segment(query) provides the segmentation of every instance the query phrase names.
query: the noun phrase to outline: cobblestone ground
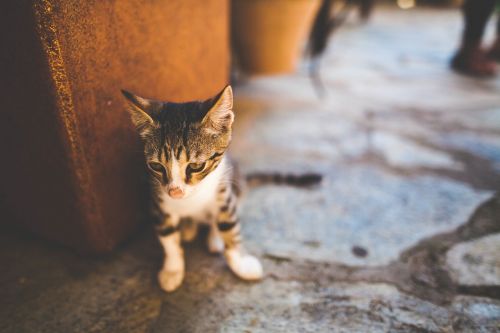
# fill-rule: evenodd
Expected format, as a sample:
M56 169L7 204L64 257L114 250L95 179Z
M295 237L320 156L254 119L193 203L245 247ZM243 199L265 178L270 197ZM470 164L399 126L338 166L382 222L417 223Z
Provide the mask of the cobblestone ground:
M481 81L450 73L447 64L460 36L461 20L457 10L424 10L401 11L380 7L368 25L348 24L336 35L321 68L327 94L319 100L305 74L249 80L236 88L237 124L232 152L244 174L255 172L318 173L324 177L320 185L309 189L270 184L249 188L241 210L248 247L262 258L267 276L261 283L244 283L231 275L220 257L207 255L201 240L186 247L187 269L185 284L173 294L166 295L156 286L155 277L162 254L150 231L144 232L106 259L84 259L40 241L10 232L1 233L0 332L399 332L500 332L500 194L500 79Z

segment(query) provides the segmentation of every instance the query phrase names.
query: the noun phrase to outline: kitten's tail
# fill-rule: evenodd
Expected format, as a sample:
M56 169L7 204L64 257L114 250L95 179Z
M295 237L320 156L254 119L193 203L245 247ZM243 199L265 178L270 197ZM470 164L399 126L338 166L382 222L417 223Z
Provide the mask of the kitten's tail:
M246 180L248 185L252 187L260 185L272 184L283 185L288 185L298 187L303 187L305 188L314 186L320 183L322 179L322 175L315 173L305 173L299 175L295 174L269 173L258 172L246 175Z

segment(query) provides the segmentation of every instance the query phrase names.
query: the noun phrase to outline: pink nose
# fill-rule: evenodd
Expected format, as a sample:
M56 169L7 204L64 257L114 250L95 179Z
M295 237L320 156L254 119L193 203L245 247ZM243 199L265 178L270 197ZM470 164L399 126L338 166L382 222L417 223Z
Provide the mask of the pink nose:
M182 198L184 195L184 193L182 189L178 187L173 187L175 188L171 188L168 190L168 194L173 198Z

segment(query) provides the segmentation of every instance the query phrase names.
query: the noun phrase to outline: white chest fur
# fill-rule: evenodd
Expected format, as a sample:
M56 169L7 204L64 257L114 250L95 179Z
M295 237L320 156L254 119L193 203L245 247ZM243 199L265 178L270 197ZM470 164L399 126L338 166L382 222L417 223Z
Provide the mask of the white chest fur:
M199 183L195 187L192 192L188 197L181 199L173 199L164 191L161 195L162 202L161 206L162 210L174 216L181 217L189 217L203 219L209 214L214 215L217 209L216 200L218 186L222 180L227 166L225 158L223 158L218 167L207 176Z

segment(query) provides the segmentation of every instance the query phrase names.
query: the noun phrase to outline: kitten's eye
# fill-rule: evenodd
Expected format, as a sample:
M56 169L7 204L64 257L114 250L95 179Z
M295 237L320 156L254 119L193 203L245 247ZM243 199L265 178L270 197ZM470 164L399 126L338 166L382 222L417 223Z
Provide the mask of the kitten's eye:
M162 164L155 162L149 162L148 165L150 169L156 172L161 173L164 171L164 168Z
M205 166L205 162L201 163L190 163L188 166L191 172L198 172L203 170Z

